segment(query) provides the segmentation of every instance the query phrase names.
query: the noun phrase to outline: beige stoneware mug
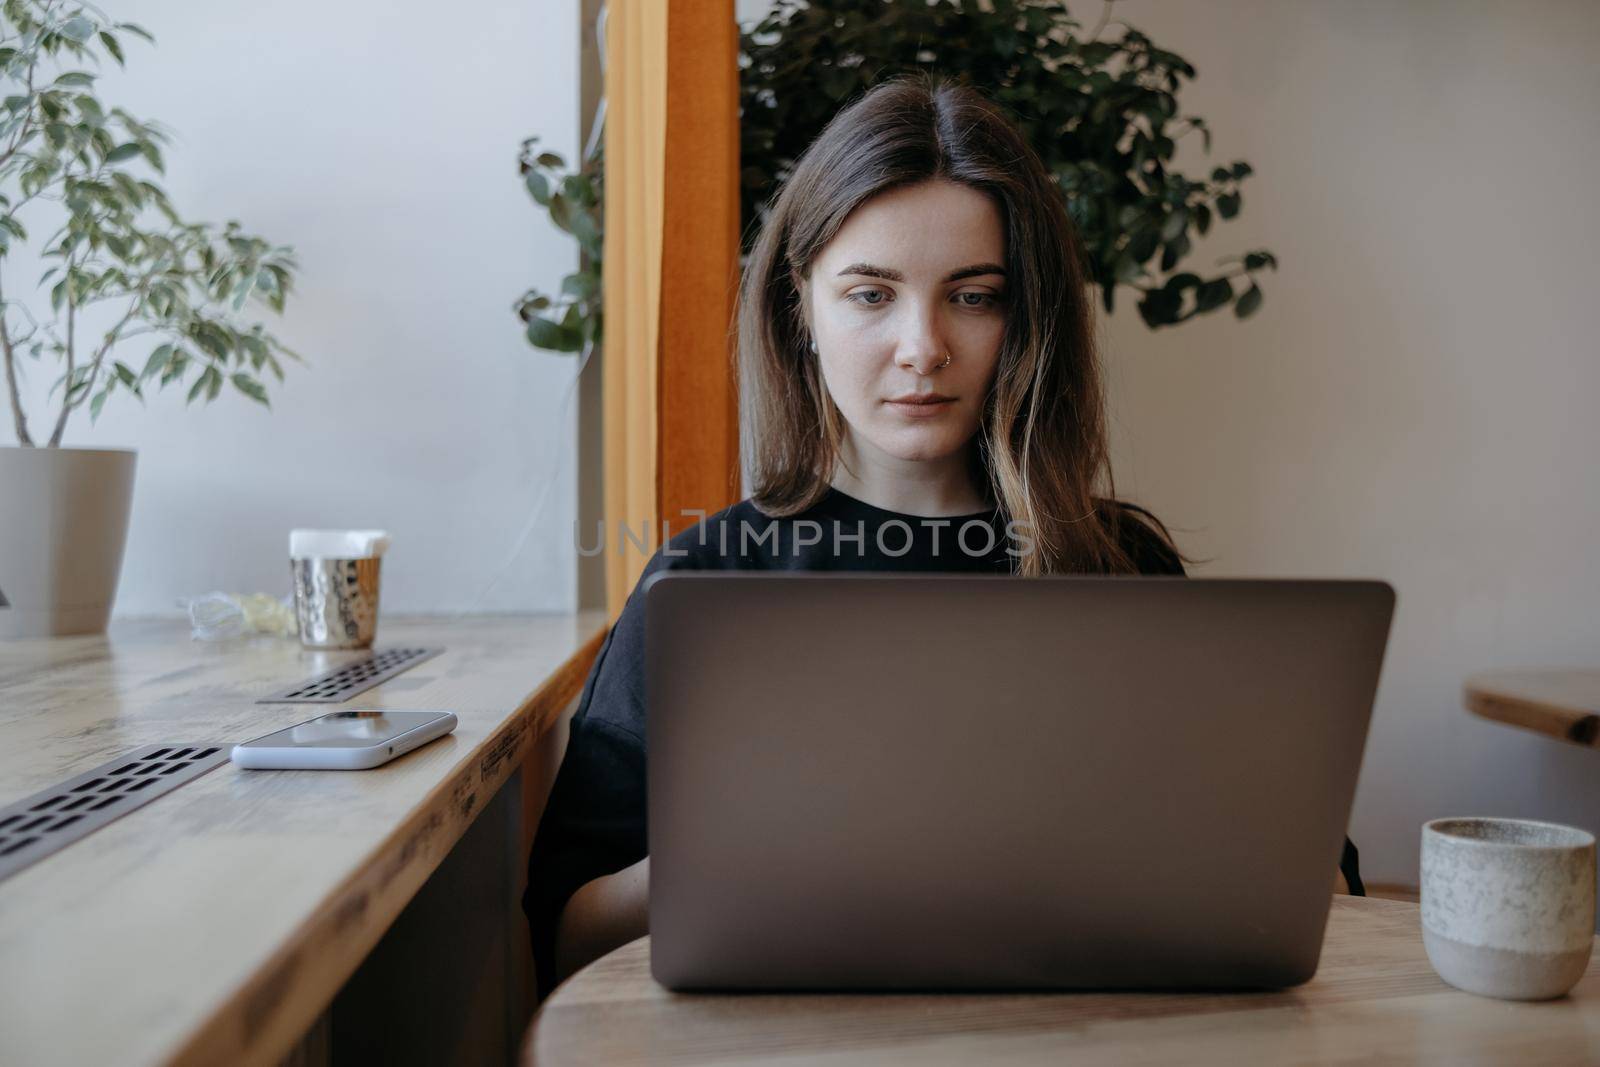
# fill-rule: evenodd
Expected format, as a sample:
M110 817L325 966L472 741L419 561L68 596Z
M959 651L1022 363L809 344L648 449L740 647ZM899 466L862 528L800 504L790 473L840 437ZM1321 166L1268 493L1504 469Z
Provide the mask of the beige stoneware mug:
M1468 992L1502 999L1537 1000L1561 996L1574 986L1587 968L1595 933L1596 877L1595 837L1586 831L1547 822L1493 818L1450 818L1431 821L1423 826L1421 848L1421 917L1425 949L1436 972L1449 983Z

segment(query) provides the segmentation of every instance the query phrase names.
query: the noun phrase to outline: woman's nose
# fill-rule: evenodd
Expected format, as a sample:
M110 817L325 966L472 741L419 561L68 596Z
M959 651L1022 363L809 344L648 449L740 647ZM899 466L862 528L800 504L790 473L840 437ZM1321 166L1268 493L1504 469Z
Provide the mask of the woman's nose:
M936 322L936 312L925 311L909 315L906 329L899 342L896 361L898 365L910 368L920 375L928 374L945 363L948 353L947 344Z

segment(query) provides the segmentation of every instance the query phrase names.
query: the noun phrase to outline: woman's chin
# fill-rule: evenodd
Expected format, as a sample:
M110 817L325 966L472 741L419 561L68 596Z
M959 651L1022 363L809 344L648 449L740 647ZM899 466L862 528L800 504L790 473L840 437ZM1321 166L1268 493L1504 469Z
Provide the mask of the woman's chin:
M922 462L941 460L961 451L971 437L970 433L963 435L953 432L950 428L931 427L902 427L889 432L880 432L868 438L869 442L885 454L901 461Z

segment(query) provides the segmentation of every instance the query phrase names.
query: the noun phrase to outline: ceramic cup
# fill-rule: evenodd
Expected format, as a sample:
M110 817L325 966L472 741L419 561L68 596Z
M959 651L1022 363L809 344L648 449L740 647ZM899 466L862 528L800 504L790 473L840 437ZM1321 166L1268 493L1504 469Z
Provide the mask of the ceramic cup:
M1456 818L1430 821L1421 828L1421 915L1424 944L1432 966L1445 981L1468 992L1505 999L1534 1000L1562 996L1580 979L1589 961L1595 932L1596 857L1594 837L1588 832L1556 824L1518 819Z

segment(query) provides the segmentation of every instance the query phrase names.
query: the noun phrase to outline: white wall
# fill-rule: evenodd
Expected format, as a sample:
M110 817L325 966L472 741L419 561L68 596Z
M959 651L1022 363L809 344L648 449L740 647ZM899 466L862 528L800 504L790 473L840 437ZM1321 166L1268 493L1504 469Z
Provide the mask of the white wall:
M1261 312L1242 324L1226 313L1151 334L1128 305L1104 329L1112 371L1119 486L1182 528L1185 550L1215 559L1199 575L1381 576L1397 587L1398 605L1352 827L1368 879L1415 883L1419 824L1448 813L1545 817L1600 830L1600 754L1474 718L1461 709L1460 685L1471 672L1508 665L1600 664L1600 422L1593 417L1600 388L1592 288L1600 274L1600 214L1593 187L1600 163L1594 116L1600 109L1600 7L1588 2L1233 0L1223 5L1123 0L1116 14L1191 61L1200 76L1180 94L1185 108L1211 121L1218 160L1247 159L1255 169L1239 219L1213 229L1192 262L1266 246L1282 260Z
M416 0L200 4L187 0L116 0L110 11L155 33L157 46L127 41L128 72L104 77L105 96L178 132L168 156L167 188L182 211L201 219L241 218L247 228L296 247L302 267L297 292L274 329L309 361L272 392L271 413L230 390L212 406L185 410L181 391L158 395L143 410L127 396L114 397L97 426L75 416L66 444L137 447L140 453L131 534L117 602L118 615L171 612L177 597L210 590L287 592L286 536L292 526L382 526L395 536L382 583L385 611L568 610L573 605L573 416L557 414L576 362L527 347L510 304L530 284L552 291L577 259L573 244L537 214L515 171L518 142L534 132L571 160L577 144L577 0L473 0L445 7ZM547 478L554 483L526 547L481 602L479 596L509 555Z

